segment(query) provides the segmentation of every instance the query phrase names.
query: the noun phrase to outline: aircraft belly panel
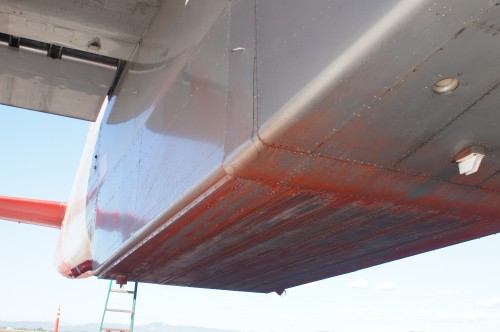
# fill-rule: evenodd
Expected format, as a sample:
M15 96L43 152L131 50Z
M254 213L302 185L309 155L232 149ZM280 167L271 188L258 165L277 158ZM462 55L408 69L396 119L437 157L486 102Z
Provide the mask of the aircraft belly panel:
M312 6L307 2L297 3L293 6L288 6L285 1L257 1L258 20L257 25L257 48L260 60L258 64L260 97L259 102L259 124L262 125L274 115L276 111L283 107L310 82L316 77L367 31L371 29L399 0L375 3L354 1L331 2L320 7L318 0ZM313 48L314 52L305 51ZM282 15L274 15L278 11ZM276 25L284 28L276 29Z
M349 272L494 233L500 232L500 212L497 114L498 82L495 36L479 18L485 13L500 10L489 1L467 2L439 1L390 1L362 6L361 2L345 1L338 7L329 2L251 1L219 2L208 11L204 2L170 3L157 14L151 41L147 36L142 45L153 53L141 54L125 75L117 96L106 113L94 165L93 190L98 193L94 241L94 273L103 279L125 275L132 281L257 292L270 292ZM476 175L459 175L454 157L471 143L485 148L486 156ZM461 81L457 89L441 96L432 90L433 83L451 75ZM180 41L169 34L163 39L158 35L165 23L171 32L192 24L191 34ZM152 54L163 55L158 63L150 62ZM207 12L206 21L194 14Z
M482 103L483 96L487 93L493 93L500 76L500 70L495 70L498 61L496 55L500 50L493 35L476 26L467 27L424 61L416 66L403 78L365 106L359 115L335 133L317 149L318 153L338 158L358 161L390 168L406 169L404 160L410 157L426 159L418 171L448 180L445 173L441 177L439 171L433 171L439 165L450 165L444 161L451 161L453 157L469 145L480 141L474 141L472 132L483 131L483 136L490 135L488 139L479 140L484 144L491 145L493 151L498 148L498 144L490 144L493 138L492 131L486 131L474 118L463 116L478 108L474 103ZM427 148L442 144L428 144L437 134L441 137L449 135L447 129L456 122L462 122L462 132L447 138L455 140L455 147L443 147L444 154L439 156L440 163L434 163L421 150L425 144ZM457 77L461 85L451 94L442 96L436 95L431 89L435 82L444 77ZM356 136L359 131L364 134Z
M261 292L275 291L415 254L500 230L500 226L481 227L487 222L481 217L468 218L452 213L444 213L434 210L392 204L369 199L300 189L246 180L234 180L228 182L198 203L174 218L167 220L160 230L103 276L109 279L123 273L132 280L186 286Z
M258 56L258 118L260 137L266 144L285 147L299 151L316 151L337 157L354 158L351 154L360 153L368 154L364 146L355 144L364 137L357 133L365 129L357 124L363 121L369 123L371 117L389 118L391 109L398 111L395 116L404 116L404 109L427 105L431 86L440 75L455 75L466 70L462 66L452 67L463 57L473 54L474 46L460 52L440 52L440 48L455 37L457 33L474 22L492 4L485 0L475 2L439 1L398 1L368 2L348 1L324 4L305 2L289 6L287 1L258 2L257 44ZM440 63L433 66L431 75L421 76L418 67L434 56L439 57ZM280 29L273 28L275 10L280 12ZM413 86L407 86L408 77L414 79L418 75L419 81ZM370 156L374 163L384 159L385 154ZM391 120L398 129L397 117ZM466 99L463 93L454 98ZM442 104L442 100L435 99L434 104ZM390 93L394 87L401 93ZM306 137L299 134L309 129ZM400 133L398 139L405 138L404 133ZM355 155L361 161L371 162ZM417 129L425 128L422 122ZM350 126L356 135L351 135ZM382 139L389 135L383 132Z
M493 190L497 192L500 192L500 173L498 173L496 174L485 181L484 181L483 185L486 189Z
M399 168L407 170L431 175L442 180L469 185L481 186L487 180L498 172L500 163L500 157L498 153L500 146L498 139L493 133L498 130L499 120L498 111L496 107L500 102L500 92L493 82L494 87L489 90L485 87L486 94L473 104L457 115L445 127L405 158L400 164ZM477 172L468 176L461 176L456 171L456 164L451 162L452 157L478 141L488 150L488 156L481 164L481 172Z

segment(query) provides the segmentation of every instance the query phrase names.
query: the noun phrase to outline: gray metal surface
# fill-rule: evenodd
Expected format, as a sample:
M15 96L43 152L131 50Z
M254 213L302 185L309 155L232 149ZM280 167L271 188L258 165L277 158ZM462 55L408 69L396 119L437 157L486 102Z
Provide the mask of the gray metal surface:
M63 0L11 0L0 2L0 32L6 33L21 37L95 53L125 60L129 60L147 29L160 3L160 0L129 0L125 1L117 0L109 0L105 1L97 0L67 1ZM88 46L95 38L99 38L101 46L98 50Z
M47 44L128 61L132 59L143 36L146 32L160 4L159 0L120 1L116 0L99 1L91 0L79 1L22 0L0 2L0 33ZM98 112L106 95L113 84L115 69L98 66L90 62L73 63L69 61L56 61L45 56L41 50L24 48L11 50L0 46L0 56L2 60L0 67L0 103L45 112L92 121L96 120Z
M255 3L252 1L236 1L231 7L231 16L239 19L230 21L229 52L228 73L227 86L228 84L227 107L231 111L227 113L226 125L225 152L227 154L231 153L248 140L248 138L254 136L255 120L254 112L255 88L254 81L256 73L255 68L256 55L255 50L255 16L251 14L255 12Z
M94 273L106 279L126 274L130 279L165 284L262 292L269 292L387 262L500 231L500 220L498 140L495 84L500 76L493 24L500 11L491 1L275 1L206 2L164 2L108 110L97 148L90 193L97 193L95 234L93 239ZM469 144L484 146L487 153L478 173L467 177L459 174L453 157ZM461 86L448 94L436 95L431 88L441 78L457 76ZM177 31L186 31L179 40Z
M104 127L96 148L95 172L91 175L92 191L99 193L96 226L93 251L95 263L114 262L127 248L127 244L149 234L164 221L158 217L179 206L183 206L191 199L202 193L206 186L219 180L224 154L227 78L227 41L229 18L226 1L199 2L186 8L183 2L165 3L160 16L155 22L138 54L137 62L133 64L119 89L119 93L112 101L103 122ZM119 216L128 216L128 222L116 223ZM177 38L179 30L186 31L182 39ZM153 56L158 61L150 66Z
M355 160L387 167L397 166L435 134L449 125L458 116L496 85L500 72L493 69L497 60L496 54L500 50L493 35L486 33L477 26L467 27L449 41L422 63L414 67L403 80L368 105L370 109L363 112L342 128L320 147L319 152L329 156ZM444 77L457 77L461 83L455 91L447 95L437 95L432 90L432 84ZM457 146L446 152L445 160L449 161L462 149L473 142L457 142ZM477 123L469 122L470 130L479 130ZM435 163L426 161L426 167L434 167ZM464 127L463 138L470 134ZM353 139L354 132L364 133ZM420 170L429 173L431 170Z
M98 113L115 75L116 67L84 61L66 56L61 59L53 59L49 57L42 51L10 47L4 44L0 44L0 99L0 103L17 107L55 114L92 121L96 119Z
M391 89L406 82L406 75L412 75L415 68L434 54L457 33L470 24L490 5L490 1L470 2L448 1L431 2L427 1L392 1L384 2L360 1L323 3L317 2L299 3L287 7L284 1L279 7L284 18L293 15L294 19L284 20L280 29L273 29L273 7L278 7L279 1L265 2L260 3L261 13L256 30L263 29L258 48L262 64L258 65L259 77L259 133L263 141L271 145L287 147L299 151L317 151L330 156L349 158L358 151L366 151L356 141L365 139L353 125L362 121L367 126L370 122L369 117L378 114L373 108L381 103ZM417 87L407 90L399 89L405 96L396 95L388 105L394 109L421 104L425 99L406 99L407 95L418 98L420 90L432 85L445 68L440 68ZM446 57L450 65L456 62L457 53ZM308 128L315 128L304 137L298 134ZM398 127L398 119L391 120L391 127ZM352 122L356 135L347 132ZM279 34L288 33L287 39ZM386 149L386 154L395 151ZM372 160L358 160L366 163ZM422 125L425 130L433 130Z

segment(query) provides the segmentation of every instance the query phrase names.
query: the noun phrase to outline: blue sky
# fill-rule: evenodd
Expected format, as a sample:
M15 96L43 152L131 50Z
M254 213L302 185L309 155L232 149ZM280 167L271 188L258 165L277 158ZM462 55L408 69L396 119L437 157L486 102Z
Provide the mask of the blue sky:
M498 261L500 238L496 235L342 276L290 289L285 296L220 291L140 284L136 316L137 325L157 321L173 325L191 325L252 331L340 331L344 332L383 331L489 332L500 330L500 265ZM53 320L58 304L62 309L61 321L65 323L80 323L99 322L109 281L92 278L82 280L67 280L55 271L53 257L58 234L57 230L0 220L0 320ZM0 166L0 195L63 201L68 199L89 123L40 113L0 106L0 149L2 156Z

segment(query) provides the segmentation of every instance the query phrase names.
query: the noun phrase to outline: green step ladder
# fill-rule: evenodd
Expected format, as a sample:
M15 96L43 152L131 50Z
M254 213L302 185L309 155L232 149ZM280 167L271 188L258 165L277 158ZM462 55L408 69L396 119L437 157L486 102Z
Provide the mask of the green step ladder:
M117 289L112 289L113 281L111 279L109 286L103 313L102 317L99 331L114 332L133 332L134 321L136 301L137 296L138 282L135 282L133 290L129 290L121 288ZM130 314L130 319L129 328L111 327L104 325L106 314L108 312L113 312L117 313ZM109 308L108 305L111 293L123 294L132 295L133 297L132 301L132 305L130 309L114 308Z

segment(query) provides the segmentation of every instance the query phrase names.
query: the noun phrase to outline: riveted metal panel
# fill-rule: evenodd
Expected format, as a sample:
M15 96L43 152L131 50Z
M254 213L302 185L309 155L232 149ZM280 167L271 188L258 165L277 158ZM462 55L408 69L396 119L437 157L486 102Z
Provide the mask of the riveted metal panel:
M165 222L167 215L171 214L219 180L223 155L226 109L229 13L225 8L225 2L221 1L216 4L198 3L190 7L180 3L172 4L164 8L163 18L158 24L172 24L168 17L175 17L174 21L191 27L191 40L178 41L178 48L166 45L164 62L149 64L150 54L139 54L136 63L131 68L120 89L115 103L111 105L106 116L96 152L95 171L101 173L98 185L97 217L93 245L95 266L114 263L115 255L122 255L129 242L135 244ZM142 53L159 52L155 39L146 42ZM196 12L204 11L209 8L210 18L204 21L197 20ZM136 94L131 93L131 87L137 87ZM100 172L102 161L107 169Z
M257 1L257 23L258 77L259 127L263 125L333 61L341 56L344 51L358 39L399 2L398 0L378 2L369 1L295 2L292 7L287 0L277 1ZM269 143L282 144L270 140Z
M105 115L93 165L89 195L97 193L93 272L104 279L125 275L129 280L187 286L260 292L280 291L285 288L361 269L500 231L500 197L497 189L495 126L496 72L472 63L459 73L455 66L480 59L493 67L495 46L486 46L486 54L467 51L455 61L450 56L469 44L475 50L497 38L475 19L491 10L489 2L423 1L390 1L381 2L347 1L329 2L271 1L165 2ZM474 128L467 136L469 140L484 140L489 156L478 176L465 179L447 173L456 166L443 157L448 149L460 149L449 142L464 128ZM449 95L437 96L429 90L437 78L455 73L463 84ZM409 164L421 152L440 157L437 166L429 157L424 164ZM483 71L484 79L479 81L476 69ZM181 39L177 31L187 31ZM481 126L491 134L478 131Z
M459 31L470 24L493 4L487 1L475 2L437 1L388 1L382 2L362 1L340 2L311 2L289 6L286 1L258 2L258 15L257 31L263 31L258 37L259 135L266 144L285 147L300 151L313 151L325 141L362 115L369 115L373 113L371 105L399 82L404 82L413 69L437 51ZM271 28L276 19L272 14L274 10L281 13L280 29ZM344 150L356 149L355 140L351 146L346 146Z
M483 182L496 173L500 172L500 158L498 154L500 149L500 142L495 134L500 126L500 113L498 109L500 102L500 91L495 87L448 124L436 135L426 142L400 164L400 168L406 170L429 175L444 181L477 186L482 186ZM486 158L482 161L479 171L468 176L460 175L457 170L458 166L453 159L468 146L479 145L485 147Z
M116 68L82 61L76 61L68 57L61 59L52 59L43 52L16 48L0 45L0 98L0 103L17 107L57 114L80 119L95 121L97 115L114 77Z
M240 0L232 2L230 13L230 23L228 83L226 137L225 154L228 155L247 141L254 135L254 123L255 119L254 112L255 106L254 102L256 66L255 63L255 1Z
M497 54L500 50L495 36L476 26L472 26L464 29L427 59L415 68L400 82L370 104L370 109L354 119L324 144L317 152L330 156L388 167L397 166L400 162L416 151L422 144L429 144L431 149L441 150L440 141L427 141L436 134L447 135L447 131L441 132L448 125L480 99L499 82L500 70L496 70L498 61ZM458 146L451 150L442 152L447 155L431 161L426 158L426 169L421 166L418 170L424 173L437 175L432 169L445 168L459 148L465 148ZM457 77L461 84L455 91L446 95L438 95L432 91L432 84L445 77ZM469 126L475 126L477 132L482 130L471 120ZM463 139L467 138L467 133L463 132ZM491 130L486 135L494 136Z
M157 11L160 1L85 1L43 0L21 0L17 1L4 1L0 3L0 17L5 18L0 21L0 32L53 44L121 59L130 60L139 42L142 38ZM99 38L100 47L92 48L88 46L95 38Z

